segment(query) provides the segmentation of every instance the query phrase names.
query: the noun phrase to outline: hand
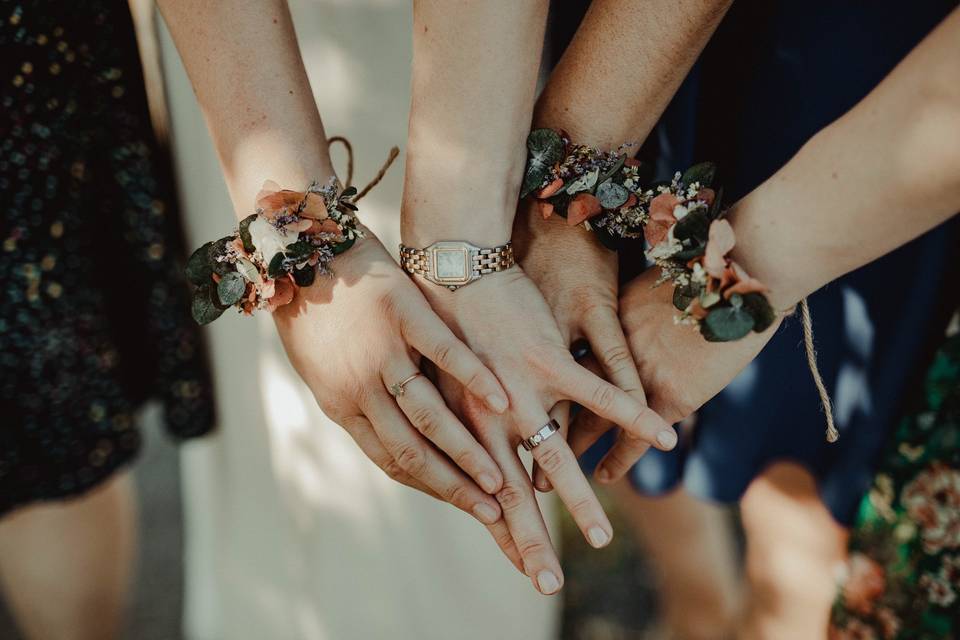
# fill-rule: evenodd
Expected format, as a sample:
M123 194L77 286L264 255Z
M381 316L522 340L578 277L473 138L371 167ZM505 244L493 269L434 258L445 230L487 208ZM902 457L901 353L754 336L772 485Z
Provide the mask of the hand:
M690 415L729 384L737 374L752 361L774 334L782 320L778 318L763 334L752 333L736 342L717 343L705 341L695 326L675 325L676 310L672 303L672 288L668 285L652 287L659 274L657 269L649 269L625 287L620 302L620 317L652 409L672 423L677 423ZM586 449L596 436L611 428L609 422L594 415L584 414L576 423L577 435L583 432L590 434L575 442L571 436L571 447L579 453Z
M622 391L576 364L539 290L519 267L486 275L482 279L453 292L419 278L415 279L436 311L492 369L510 396L510 409L505 415L492 417L478 410L477 403L445 395L452 407L461 404L461 413L503 472L503 487L497 494L509 531L497 536L498 542L509 556L519 556L522 567L540 591L546 594L558 592L562 583L562 573L538 507L530 480L518 457L517 446L547 423L559 403L572 400L625 427L651 443L663 429L671 429L658 415ZM557 436L546 439L532 453L589 542L597 548L606 545L612 537L612 527L564 438Z
M490 409L501 412L507 408L507 397L495 377L432 311L423 296L372 234L366 230L367 237L333 261L334 276L318 278L312 286L299 289L296 299L273 314L289 359L311 390L324 413L347 430L368 457L394 479L457 506L487 525L500 521L501 509L492 495L502 488L503 478L496 464L445 404L428 378L420 375L406 384L404 394L394 399L386 389L420 370L422 356L450 375Z
M647 404L639 376L618 316L618 263L616 253L604 248L591 232L580 226L571 227L558 215L543 220L535 203L530 200L521 203L514 232L517 252L522 266L536 284L551 310L567 345L586 338L605 376L612 383L630 395L639 403ZM615 444L597 466L595 474L598 480L608 484L622 478L650 445L635 432L623 428L619 433ZM580 432L569 438L578 456L587 449L602 433ZM541 469L534 472L534 483L540 490L550 490L550 485ZM673 431L665 431L660 445L670 449L677 442Z

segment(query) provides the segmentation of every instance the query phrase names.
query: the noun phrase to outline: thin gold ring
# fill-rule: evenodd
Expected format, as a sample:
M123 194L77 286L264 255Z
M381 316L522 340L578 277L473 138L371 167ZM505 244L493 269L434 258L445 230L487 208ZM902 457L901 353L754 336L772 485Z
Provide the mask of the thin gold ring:
M405 392L405 385L423 374L419 370L401 381L388 387L388 391L392 396L397 397L403 396Z

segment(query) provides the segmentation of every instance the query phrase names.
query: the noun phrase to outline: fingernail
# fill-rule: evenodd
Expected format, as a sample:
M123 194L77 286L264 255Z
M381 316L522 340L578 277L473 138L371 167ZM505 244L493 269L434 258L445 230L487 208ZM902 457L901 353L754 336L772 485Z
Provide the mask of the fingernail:
M508 402L506 398L497 394L491 394L486 397L486 402L491 409L497 413L502 413L508 409Z
M496 480L489 474L485 473L481 473L478 477L478 481L482 489L486 492L492 494L496 492L498 488Z
M601 527L596 526L588 529L588 538L591 544L596 548L601 548L610 542L610 535Z
M603 467L598 470L595 475L600 482L609 482L611 479L611 473L607 468Z
M537 582L541 592L547 595L553 594L559 590L560 584L556 576L552 573L548 571L541 571L537 576Z
M492 507L484 503L478 503L473 508L473 513L483 524L492 524L496 522L498 518L498 512Z
M676 432L672 429L665 429L657 434L657 442L663 447L669 449L674 447L677 442L677 437Z

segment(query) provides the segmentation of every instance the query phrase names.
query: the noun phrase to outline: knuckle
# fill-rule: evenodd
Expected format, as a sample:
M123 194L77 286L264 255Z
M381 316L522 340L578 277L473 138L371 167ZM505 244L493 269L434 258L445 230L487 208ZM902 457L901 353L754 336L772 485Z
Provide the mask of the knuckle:
M524 502L524 491L519 485L513 482L505 482L500 491L496 493L496 498L501 507L505 511L513 511L521 507Z
M521 556L526 558L532 556L544 554L547 550L547 546L545 542L538 538L526 538L516 542L517 548Z
M399 482L406 478L406 473L396 460L391 459L391 460L386 461L379 465L386 475L393 480Z
M634 416L630 423L625 430L624 436L639 439L646 439L652 437L646 433L651 429L653 422L651 419L653 417L652 412L648 407L644 406Z
M447 369L450 365L453 347L450 343L445 341L438 344L433 348L429 358L435 365L441 369Z
M600 411L605 412L610 410L613 405L616 398L616 394L615 390L611 385L604 383L599 383L595 389L592 396L593 403Z
M624 369L632 363L632 356L627 346L618 344L603 349L600 354L601 361L606 367L612 371L618 371Z
M426 456L423 450L420 446L412 444L407 444L399 448L396 455L396 459L402 469L414 477L421 477L426 467Z
M451 504L462 507L466 507L469 503L470 491L468 487L462 483L455 483L444 490L443 495L444 499Z
M439 421L436 412L431 408L427 406L420 406L411 411L410 419L419 432L427 438L432 440L437 434L439 430Z
M594 506L594 502L588 496L571 501L567 506L571 514L575 516L584 516L593 510Z
M542 470L548 475L552 475L559 472L564 468L566 460L563 450L559 447L553 447L542 453L537 459L537 463Z

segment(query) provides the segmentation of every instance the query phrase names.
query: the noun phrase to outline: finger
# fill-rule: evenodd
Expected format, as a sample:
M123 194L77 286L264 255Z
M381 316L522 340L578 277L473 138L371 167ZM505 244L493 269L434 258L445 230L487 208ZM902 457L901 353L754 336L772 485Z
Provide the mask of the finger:
M559 435L567 440L569 428L569 414L570 406L569 402L560 402L549 413L550 419L556 420L560 427L560 431ZM534 460L532 476L534 480L534 485L538 491L545 492L553 491L553 487L546 475Z
M440 496L434 491L405 472L383 446L375 433L371 424L362 415L342 421L343 427L367 457L389 477L398 482L422 492L441 501Z
M596 548L602 548L612 540L612 526L568 445L558 432L543 440L531 450L539 467L547 477L583 534L589 543Z
M524 570L522 559L505 520L501 519L491 525L487 525L487 529L500 549L517 570L523 574Z
M383 446L404 471L439 494L443 500L472 515L485 525L495 523L501 515L498 503L438 452L435 448L416 431L390 396L385 392L370 393L370 398L364 410Z
M397 404L419 433L433 443L474 480L488 494L495 494L502 485L502 475L493 460L463 424L452 413L431 381L422 374L405 384L400 395L396 397ZM384 377L386 387L408 378L417 369L413 362L404 356L396 360L387 367Z
M556 390L599 416L607 419L639 438L663 450L670 450L676 445L677 439L676 434L672 427L644 403L638 400L574 362L571 362L556 369L553 379Z
M483 400L486 406L495 413L500 414L506 411L509 405L508 397L496 377L464 343L460 341L424 301L424 309L413 309L406 314L405 322L401 323L401 331L411 347L435 364L438 368L448 373L465 387L473 395Z
M606 378L614 385L646 404L646 401L638 370L615 309L601 306L596 306L585 316L581 330L589 343L593 354L601 366Z
M491 436L480 439L500 467L504 478L503 486L496 496L520 559L524 573L532 579L536 588L545 595L557 593L563 585L563 574L560 563L551 541L526 470L521 463L515 448L504 435L507 430L490 430Z
M582 410L571 423L567 439L570 447L574 454L578 459L605 433L615 426L607 420L598 417L588 410ZM601 366L593 356L589 355L581 360L580 364L589 371L598 376L601 372Z

